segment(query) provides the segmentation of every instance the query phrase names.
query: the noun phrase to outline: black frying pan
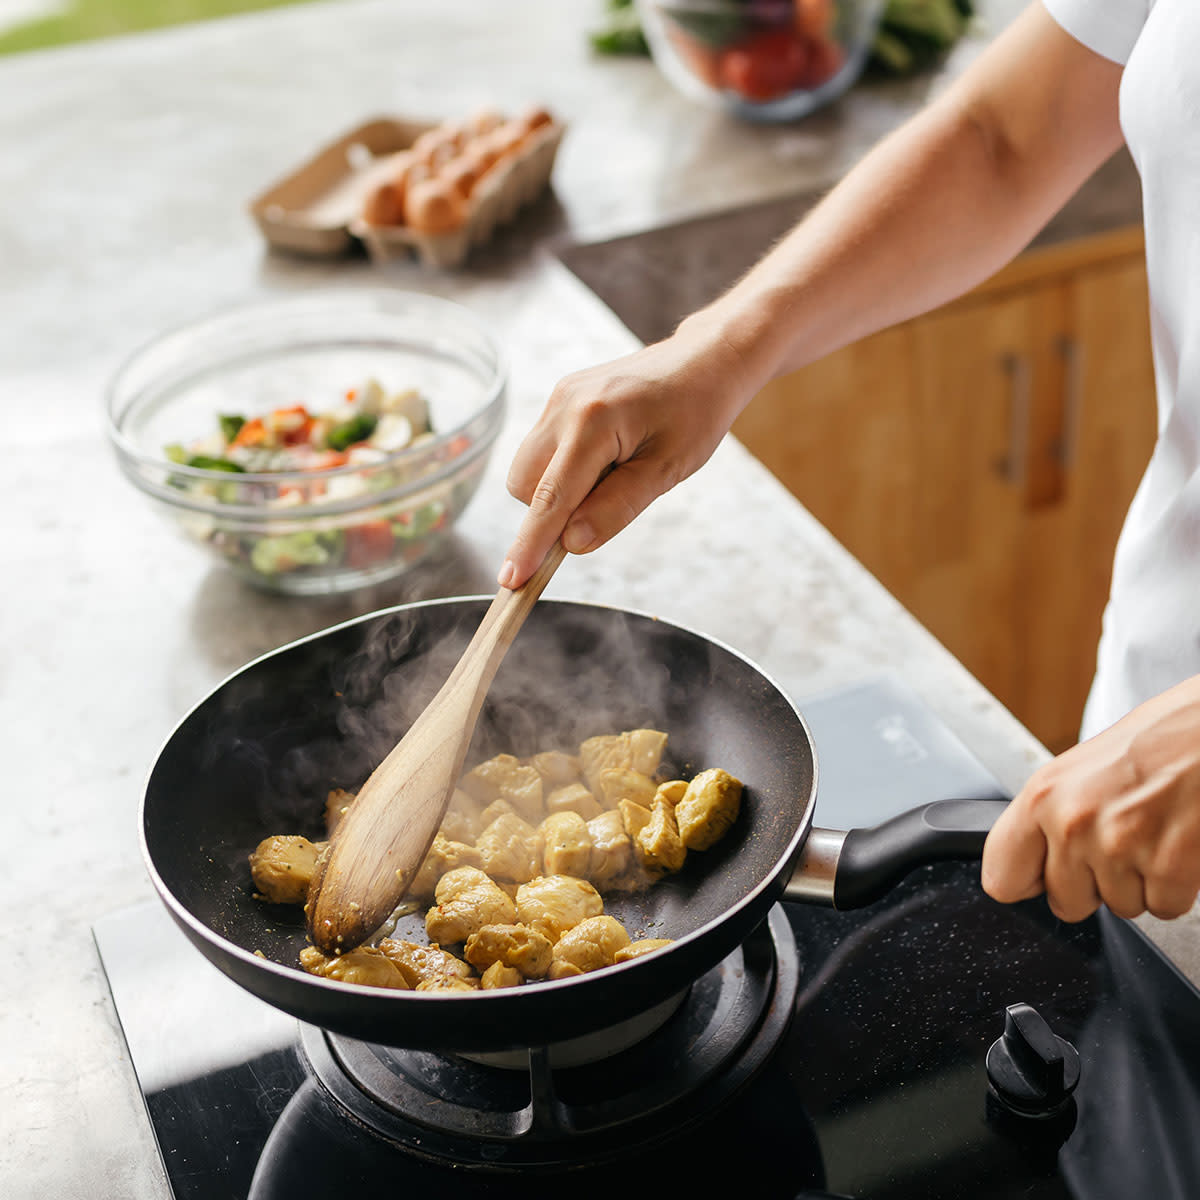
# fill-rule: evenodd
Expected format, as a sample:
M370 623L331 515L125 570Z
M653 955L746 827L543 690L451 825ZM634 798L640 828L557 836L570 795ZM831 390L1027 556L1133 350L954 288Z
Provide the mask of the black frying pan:
M589 604L543 600L535 607L498 673L480 719L467 765L504 750L520 756L551 748L571 750L591 734L648 726L668 731L668 767L679 777L720 765L746 784L741 816L731 832L708 852L689 854L684 870L635 897L606 897L606 908L635 936L671 937L675 943L664 951L582 977L478 993L422 993L374 989L324 980L301 971L296 959L306 940L300 912L254 900L246 856L267 834L298 833L320 839L323 800L330 786L357 787L437 691L481 620L489 599L459 599L404 606L352 621L272 652L234 674L188 714L168 739L149 775L142 810L143 849L153 882L172 916L199 950L244 988L302 1020L351 1037L399 1046L481 1053L554 1043L621 1022L668 1000L737 948L782 896L852 907L875 900L914 866L941 858L977 857L1001 802L937 802L878 828L845 834L811 829L818 777L813 744L804 720L782 690L750 661L714 640L648 616ZM402 920L396 934L425 942L422 911Z

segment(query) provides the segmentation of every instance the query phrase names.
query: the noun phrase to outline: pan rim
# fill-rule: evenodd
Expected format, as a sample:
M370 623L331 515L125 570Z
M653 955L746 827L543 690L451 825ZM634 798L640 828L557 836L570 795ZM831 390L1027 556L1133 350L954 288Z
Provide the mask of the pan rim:
M331 980L257 954L214 930L180 901L154 864L146 834L146 811L152 777L167 747L197 711L222 689L263 662L346 629L416 610L492 603L494 595L477 595L437 598L394 605L352 617L281 645L254 657L218 681L183 714L162 741L146 773L138 809L140 853L156 893L177 923L245 968L293 982L300 978L308 985L330 994L369 998L373 1005L386 1006L400 1002L427 1001L443 1005L466 1002L508 1005L514 1002L514 989L494 989L465 992L423 992L389 989ZM600 610L661 624L712 645L738 659L774 688L792 712L808 745L812 778L804 809L786 845L757 883L717 916L673 940L671 944L652 954L606 967L603 971L557 980L538 980L535 990L542 995L585 986L601 974L606 980L638 968L650 959L661 961L706 936L754 903L771 887L782 895L783 883L799 856L813 826L819 778L819 762L811 729L789 692L771 674L743 652L719 638L652 612L611 604L567 598L542 597L537 606Z

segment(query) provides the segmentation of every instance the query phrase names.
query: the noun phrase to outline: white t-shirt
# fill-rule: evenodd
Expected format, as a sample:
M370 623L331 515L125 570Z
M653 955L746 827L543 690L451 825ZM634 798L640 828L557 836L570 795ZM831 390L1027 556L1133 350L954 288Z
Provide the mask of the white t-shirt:
M1102 731L1132 708L1200 670L1200 0L1042 0L1047 10L1066 31L1099 54L1125 66L1120 87L1121 128L1142 180L1151 330L1157 393L1158 437L1154 452L1130 508L1117 547L1094 680L1083 720L1083 738ZM1130 313L1130 320L1145 320L1145 313Z

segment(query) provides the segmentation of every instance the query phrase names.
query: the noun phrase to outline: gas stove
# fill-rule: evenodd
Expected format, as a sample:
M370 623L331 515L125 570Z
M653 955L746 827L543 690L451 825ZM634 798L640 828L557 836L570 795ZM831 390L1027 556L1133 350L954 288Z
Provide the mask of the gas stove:
M1058 923L1041 900L1001 907L982 894L976 864L945 864L916 871L882 902L855 913L780 904L738 950L635 1029L497 1058L397 1050L306 1027L238 988L193 949L156 901L107 916L93 931L175 1200L343 1195L362 1185L457 1196L526 1197L531 1186L552 1186L575 1198L749 1192L759 1199L830 1196L877 1200L1027 1198L1196 1200L1200 1182L1200 994L1133 925L1103 912L1078 926ZM924 801L942 797L997 798L1001 790L981 765L900 681L885 678L803 703L821 764L816 824L842 828L869 825Z

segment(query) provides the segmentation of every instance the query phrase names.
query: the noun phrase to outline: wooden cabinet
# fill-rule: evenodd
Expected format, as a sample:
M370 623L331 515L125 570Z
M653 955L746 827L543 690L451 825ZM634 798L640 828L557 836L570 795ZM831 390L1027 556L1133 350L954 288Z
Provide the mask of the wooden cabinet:
M857 343L769 386L738 419L733 433L1052 751L1073 744L1090 681L1116 537L1153 443L1156 421L1141 231L1129 230L1027 253L977 291L945 308Z

